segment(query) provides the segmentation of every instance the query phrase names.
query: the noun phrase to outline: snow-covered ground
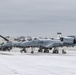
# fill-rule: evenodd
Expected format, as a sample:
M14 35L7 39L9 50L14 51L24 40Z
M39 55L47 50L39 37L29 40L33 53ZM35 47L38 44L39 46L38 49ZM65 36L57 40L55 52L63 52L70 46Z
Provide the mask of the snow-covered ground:
M67 53L68 54L60 54L62 53L58 54L52 54L51 52L49 53L40 53L34 52L36 53L32 54L29 52L25 54L26 53L21 54L19 51L19 49L13 49L12 51L8 52L8 51L6 52L0 51L0 75L76 75L76 50L75 50L76 48L68 48L66 49Z

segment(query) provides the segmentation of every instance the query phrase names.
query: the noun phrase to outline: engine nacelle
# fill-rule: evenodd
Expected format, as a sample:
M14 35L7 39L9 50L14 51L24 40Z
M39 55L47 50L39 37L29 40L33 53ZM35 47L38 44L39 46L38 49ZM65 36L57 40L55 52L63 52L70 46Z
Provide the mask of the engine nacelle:
M76 39L74 39L73 42L73 44L76 44Z
M65 44L76 44L76 40L74 38L70 37L63 37L65 38L61 37L60 40Z

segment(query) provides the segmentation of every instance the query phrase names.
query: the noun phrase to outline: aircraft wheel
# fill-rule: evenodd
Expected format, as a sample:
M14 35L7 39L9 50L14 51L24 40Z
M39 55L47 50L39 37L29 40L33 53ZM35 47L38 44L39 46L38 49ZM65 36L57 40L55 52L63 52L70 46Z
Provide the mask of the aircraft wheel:
M24 50L20 50L21 54Z
M42 49L39 49L38 52L42 52Z
M3 51L6 51L6 48L3 48Z
M46 50L46 53L49 53L49 50Z
M21 54L23 51L24 50L20 50Z
M9 47L8 50L9 51L13 48Z
M10 49L7 50L10 51Z
M55 54L58 54L60 52L57 50L53 50L54 55Z
M31 54L35 53L33 52L35 51L31 51Z
M24 49L24 53L27 53L26 49L25 51Z
M46 50L45 48L44 53L49 53L49 50Z

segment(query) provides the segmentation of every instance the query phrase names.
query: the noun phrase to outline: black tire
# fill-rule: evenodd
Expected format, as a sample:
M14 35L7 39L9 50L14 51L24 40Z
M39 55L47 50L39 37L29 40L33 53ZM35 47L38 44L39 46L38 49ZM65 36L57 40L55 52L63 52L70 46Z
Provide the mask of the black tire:
M31 51L31 54L35 53L33 52L35 51Z
M42 52L41 48L40 50L39 48L38 52Z
M10 49L7 50L10 51Z
M27 53L26 49L25 51L24 49L24 53Z
M23 51L24 50L20 50L21 54Z
M49 53L49 50L46 50L45 48L44 53Z
M6 51L6 48L3 48L3 51Z
M55 54L58 54L60 52L57 50L53 50L54 55Z
M49 50L46 50L46 53L49 53Z
M8 47L8 51L9 51L13 48L10 47Z

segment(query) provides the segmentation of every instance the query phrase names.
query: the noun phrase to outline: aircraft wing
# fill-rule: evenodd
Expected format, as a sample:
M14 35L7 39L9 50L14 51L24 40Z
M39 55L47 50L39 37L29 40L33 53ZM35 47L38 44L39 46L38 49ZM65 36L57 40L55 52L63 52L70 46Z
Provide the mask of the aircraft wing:
M52 48L53 47L53 43L48 43L50 44L45 44L41 47L49 48Z
M63 43L56 43L52 42L54 43L50 43L43 45L43 47L48 48L58 47L62 47L63 45Z

